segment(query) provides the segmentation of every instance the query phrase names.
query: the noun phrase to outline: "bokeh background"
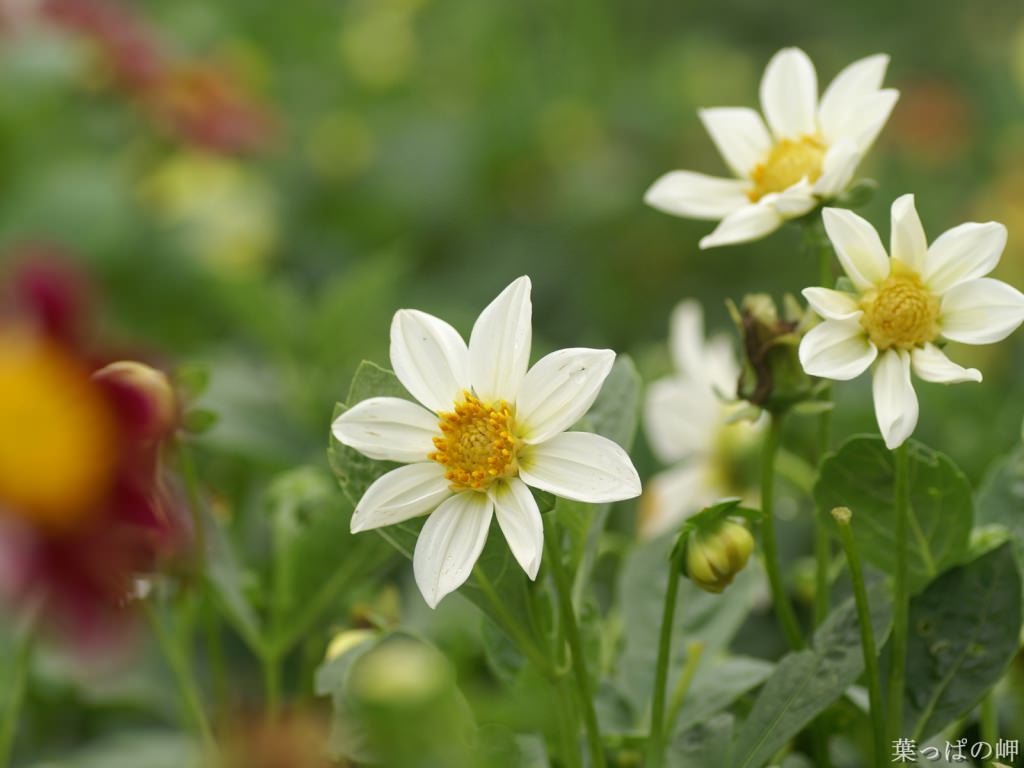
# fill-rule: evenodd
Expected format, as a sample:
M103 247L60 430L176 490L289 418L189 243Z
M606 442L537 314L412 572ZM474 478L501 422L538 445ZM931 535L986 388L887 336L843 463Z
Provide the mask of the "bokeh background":
M761 70L777 48L798 44L812 56L822 87L843 65L876 51L892 54L887 82L903 93L891 121L860 172L881 186L863 213L886 234L890 200L913 191L930 237L962 221L995 219L1009 226L1009 244L996 276L1024 286L1024 7L1018 2L942 0L765 3L754 0L690 3L596 0L473 2L466 0L292 0L286 4L225 0L31 2L3 0L0 33L0 258L14 262L29 249L57 250L90 276L106 336L172 363L201 362L211 369L211 389L203 404L221 416L201 446L205 475L224 493L226 514L245 515L246 503L274 473L301 464L327 465L324 451L331 412L362 358L387 363L387 326L395 309L412 306L440 315L467 332L478 310L518 274L533 277L535 357L557 346L607 346L633 355L648 378L664 371L668 312L683 297L703 301L711 328L729 329L724 301L755 290L780 296L816 282L817 266L801 255L799 231L785 229L762 243L701 252L695 244L711 225L671 218L642 205L643 190L662 172L679 167L720 174L725 169L695 115L699 106L755 105ZM974 481L1019 439L1023 414L1024 333L996 347L957 349L957 360L985 371L984 385L919 386L923 413L917 437L949 453ZM53 695L61 723L35 722L38 733L75 746L101 733L108 713L56 684L35 697ZM874 430L867 381L838 385L837 435ZM146 75L157 58L176 71L169 85ZM657 468L641 440L637 459L644 476ZM240 536L258 553L259 534L242 525ZM626 506L616 526L632 531L633 511Z

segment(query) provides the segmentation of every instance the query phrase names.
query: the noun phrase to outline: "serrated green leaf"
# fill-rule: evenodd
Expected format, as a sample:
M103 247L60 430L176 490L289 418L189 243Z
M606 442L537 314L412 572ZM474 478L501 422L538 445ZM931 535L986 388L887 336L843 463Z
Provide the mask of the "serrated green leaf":
M967 714L999 679L1019 649L1021 622L1021 578L1010 545L1005 544L973 561L944 573L910 604L904 719L913 738L919 740L935 735L950 723Z
M949 457L911 440L907 445L910 489L910 529L908 553L908 577L912 593L918 591L945 569L962 561L966 555L973 518L973 508L970 483ZM864 559L890 575L894 573L896 558L894 511L894 464L892 454L878 436L858 436L850 439L824 461L814 491L818 508L824 515L833 508L841 506L850 507L854 516L853 533Z
M759 768L767 763L776 752L820 713L837 700L862 672L864 665L859 632L859 624L854 603L852 598L835 609L817 631L811 648L787 654L778 664L764 686L737 737L736 748L731 764L735 768ZM868 591L873 633L880 648L891 627L891 602L887 592L879 584Z

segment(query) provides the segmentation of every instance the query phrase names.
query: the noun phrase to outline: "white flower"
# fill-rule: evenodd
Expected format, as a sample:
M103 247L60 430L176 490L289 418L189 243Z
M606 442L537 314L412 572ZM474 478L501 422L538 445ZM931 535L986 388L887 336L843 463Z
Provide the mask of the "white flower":
M718 227L700 242L701 249L759 239L777 229L784 220L805 215L821 201L833 198L848 186L858 165L888 119L899 95L897 90L880 88L890 57L880 54L861 59L840 72L818 100L817 76L811 59L799 48L786 48L775 54L765 70L760 87L761 105L768 127L757 112L749 108L729 107L700 109L699 116L736 179L717 178L690 171L673 171L659 178L646 193L644 202L662 211L679 216L720 221Z
M742 454L756 442L759 428L746 420L730 425L727 420L737 410L736 398L739 370L729 338L719 335L705 342L702 307L697 301L681 302L673 311L670 322L670 350L676 373L652 383L648 389L644 409L645 431L654 454L662 463L674 466L650 478L641 507L640 534L647 537L677 528L682 521L719 499L746 494L747 489L737 481L735 469Z
M613 351L576 348L552 352L527 371L531 346L531 282L523 276L507 287L477 318L468 345L448 323L418 310L399 310L392 321L390 356L395 375L420 404L393 397L374 397L358 403L333 422L334 437L372 459L399 461L405 465L382 476L367 489L351 519L353 533L394 524L429 513L414 551L414 573L420 589L431 608L468 579L485 543L493 514L514 556L531 579L536 577L543 549L543 526L538 506L527 485L569 499L591 503L613 502L640 495L640 478L623 448L596 434L564 431L588 412L615 360Z
M942 339L969 344L988 344L1004 339L1024 321L1024 294L999 280L983 277L996 267L1007 239L1006 227L998 223L965 223L944 233L929 247L911 195L903 195L892 204L890 255L886 252L875 229L862 218L846 210L826 208L823 212L825 228L854 292L850 293L822 287L804 289L803 296L825 321L811 330L800 343L800 361L808 374L838 380L851 380L875 364L873 376L874 403L878 425L889 449L900 446L912 433L918 420L918 403L910 378L911 369L924 381L946 383L982 380L981 372L954 364L937 345Z

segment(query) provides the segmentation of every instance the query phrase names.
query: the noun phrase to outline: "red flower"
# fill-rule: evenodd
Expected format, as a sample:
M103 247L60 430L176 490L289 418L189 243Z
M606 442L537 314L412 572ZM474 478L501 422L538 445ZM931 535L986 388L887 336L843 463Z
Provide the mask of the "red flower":
M161 460L179 421L175 392L164 373L138 362L117 362L94 372L95 364L81 342L88 326L80 278L55 262L30 261L14 272L0 331L0 438L0 579L9 599L38 606L48 627L82 645L103 643L126 624L137 579L161 569L186 550L191 534L177 484Z

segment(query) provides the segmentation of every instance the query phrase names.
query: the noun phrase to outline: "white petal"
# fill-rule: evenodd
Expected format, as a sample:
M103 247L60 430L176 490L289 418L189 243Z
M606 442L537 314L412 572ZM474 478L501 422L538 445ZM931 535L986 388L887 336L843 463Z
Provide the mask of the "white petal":
M699 116L724 160L737 177L747 179L752 171L770 153L772 146L772 140L760 115L752 109L724 107L698 110Z
M527 444L542 442L565 430L581 418L589 409L598 395L615 359L614 351L579 348L571 348L554 352L539 360L528 372L522 383L516 403L516 420L522 430L520 435Z
M740 243L758 239L776 230L783 223L783 218L775 208L769 205L751 204L737 210L722 220L713 232L700 241L700 248L705 249L718 246Z
M545 443L525 447L520 453L520 477L529 485L568 499L590 503L614 502L639 496L641 489L640 479L629 457L623 449L611 440L595 434L579 432L561 433Z
M669 330L669 350L676 370L683 374L698 375L703 367L704 335L704 315L702 305L697 300L689 299L681 302L675 306L670 317Z
M966 369L951 361L942 350L932 344L927 344L922 348L915 348L911 354L912 367L917 376L926 381L939 383L982 382L982 374L976 369Z
M857 289L862 291L871 287L886 278L889 273L889 260L876 230L864 219L848 210L826 207L823 211L823 219L826 231L836 251L837 256L844 270Z
M469 577L485 545L493 510L493 503L485 493L468 491L456 494L441 505L429 516L421 531L416 544L413 561L415 579L428 605L434 609L443 597L459 588Z
M805 178L781 192L767 194L760 199L759 203L772 206L784 219L797 218L807 213L817 205L818 201L813 192L813 185Z
M840 71L825 90L821 98L819 110L819 120L823 137L830 144L844 134L844 127L857 118L857 110L867 97L879 90L882 84L889 61L889 55L878 54L858 60Z
M852 141L840 140L828 148L823 159L822 174L813 187L813 193L824 200L838 195L848 187L863 156L862 152Z
M640 505L639 531L642 537L648 538L676 529L688 518L713 502L722 495L711 488L708 481L713 475L713 470L704 459L656 474L647 483Z
M433 411L451 410L452 406L468 383L468 352L464 341L455 329L439 318L417 310L402 309L395 314L391 327L390 357L394 372L405 388L420 402Z
M894 201L891 207L891 239L890 248L892 258L901 262L917 273L921 272L925 262L927 250L927 242L924 230L915 206L914 194L905 194Z
M868 339L864 330L857 320L845 321L827 320L807 332L799 347L799 357L804 370L810 375L837 380L850 380L859 375L870 366L877 356L878 350Z
M910 377L910 355L907 351L889 349L880 356L873 377L873 396L877 422L887 447L892 450L900 446L914 431L918 418L918 401Z
M767 66L761 82L760 95L762 110L773 133L777 139L793 139L817 134L817 79L813 64L805 52L797 48L786 48L775 54Z
M997 342L1005 338L1018 328L1024 320L1024 294L1004 282L990 278L979 278L956 286L943 296L940 313L941 334L950 340L971 344L985 344Z
M803 290L802 294L807 300L814 311L823 318L830 320L858 320L863 313L855 297L845 292L819 287L810 287Z
M528 367L532 335L531 281L524 275L511 283L481 314L474 325L469 342L470 380L478 397L487 402L502 399L513 402Z
M531 580L535 579L541 562L543 549L543 523L536 501L527 486L518 478L512 478L507 481L494 484L489 492L494 505L494 510L500 527L513 555Z
M692 455L710 452L715 433L714 429L720 417L720 405L706 382L699 378L683 377L671 377L653 382L648 388L644 404L644 421L645 433L655 455L662 463L669 464Z
M936 293L942 294L959 284L987 275L998 263L1007 241L1007 227L995 222L979 223L970 222L960 225L943 233L931 245L926 254L922 276L927 286Z
M728 334L720 333L711 338L705 346L703 379L710 385L717 401L724 399L734 400L737 395L738 382L740 371L732 339Z
M872 146L887 122L899 98L899 92L894 89L883 89L872 95L862 102L855 114L857 118L845 126L842 138L852 140L863 153L867 152Z
M342 443L373 459L410 463L423 461L434 449L433 438L440 435L436 416L418 404L403 399L391 397L374 397L360 402L340 415L332 425L332 433Z
M421 462L400 467L385 474L372 483L360 500L351 519L350 527L353 533L395 524L428 513L451 495L448 481L444 476L445 468L434 462Z
M646 192L644 198L645 203L663 212L679 216L697 219L720 220L735 210L750 203L746 191L750 186L748 182L714 177L690 171L672 171L659 178Z

